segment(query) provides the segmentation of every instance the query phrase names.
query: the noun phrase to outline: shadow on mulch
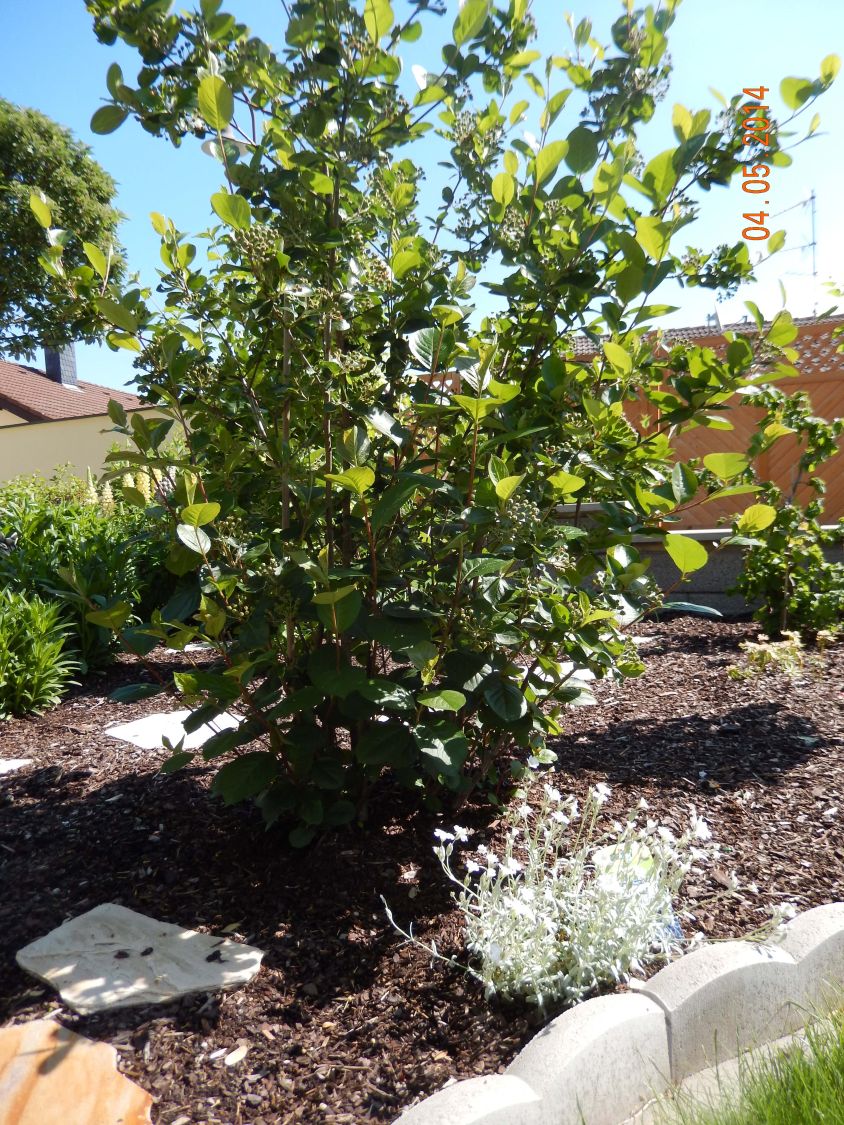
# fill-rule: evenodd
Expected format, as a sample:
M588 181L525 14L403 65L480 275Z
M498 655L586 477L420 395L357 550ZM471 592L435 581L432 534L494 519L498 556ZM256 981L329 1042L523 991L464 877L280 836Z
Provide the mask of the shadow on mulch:
M699 782L702 775L725 790L743 786L750 780L766 785L776 785L783 772L796 768L829 745L812 722L789 713L777 703L743 705L722 712L716 720L694 714L678 716L658 722L649 716L614 722L610 729L584 733L573 743L560 739L554 747L559 756L559 767L572 775L600 770L610 782L632 783L648 781L673 785L678 778Z
M286 842L286 828L265 829L257 811L249 806L226 807L209 793L200 769L166 777L156 773L126 775L96 787L92 771L49 766L22 775L0 793L1 840L5 852L5 890L0 910L0 972L18 1001L6 1015L32 1000L32 989L21 990L21 972L14 964L14 952L66 920L104 902L116 902L164 921L216 930L237 923L237 933L265 951L264 968L282 970L290 993L299 993L320 978L316 1005L329 1005L352 988L366 989L397 936L385 923L380 893L395 903L397 875L403 866L428 867L430 889L412 903L415 918L450 908L449 896L431 852L432 819L398 806L397 793L383 795L395 806L367 829L325 836L307 850L297 851ZM292 1023L301 1017L298 1003L282 1003L266 1014ZM120 1023L128 1027L149 1018L150 1008L120 1012ZM203 1000L155 1006L155 1012L195 1011ZM360 923L365 909L366 942L350 942L348 936ZM91 1016L79 1022L93 1035L103 1017ZM115 1013L106 1018L114 1029Z

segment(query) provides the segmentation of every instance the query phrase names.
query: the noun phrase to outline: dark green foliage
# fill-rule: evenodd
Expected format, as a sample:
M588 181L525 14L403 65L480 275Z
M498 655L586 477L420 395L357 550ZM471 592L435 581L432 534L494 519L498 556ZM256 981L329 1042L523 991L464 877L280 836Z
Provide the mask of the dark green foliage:
M827 420L814 414L808 396L803 392L790 395L776 387L762 389L754 401L765 410L749 450L751 457L756 457L785 435L799 441L790 488L786 493L769 482L762 482L761 497L776 510L776 519L764 529L753 534L759 544L748 549L736 588L750 603L761 603L753 616L774 639L789 629L799 632L804 639L814 639L821 630L839 630L844 622L844 562L834 556L844 547L844 520L834 527L823 527L824 480L818 475L820 468L836 454L844 426L844 419ZM809 489L810 499L801 504L797 498L804 487Z
M46 603L37 597L28 598L11 590L0 588L0 719L31 714L39 714L58 703L78 665L65 650L66 625L62 622L60 605Z
M604 52L586 20L574 27L572 52L541 61L526 0L499 7L468 0L445 29L442 73L428 76L411 105L399 90L402 54L437 17L425 0L403 5L399 22L388 0L293 5L278 50L260 42L213 0L192 13L170 14L167 4L88 0L100 40L134 45L144 60L136 84L114 64L109 72L110 112L97 111L95 128L114 129L128 116L177 144L204 134L221 162L222 189L213 195L209 256L162 215L153 215L164 264L156 295L110 283L99 307L124 342L137 342L140 386L186 432L186 454L173 462L162 450L163 435L137 417L113 420L135 442L137 465L171 470L169 567L181 589L144 629L174 649L201 638L218 652L216 668L175 682L200 724L229 708L244 716L241 728L210 739L203 755L220 763L214 788L226 801L256 797L267 820L292 819L294 844L365 814L369 791L385 769L431 802L460 801L480 785L496 800L523 774L525 760L552 761L545 739L562 731L563 706L589 697L571 662L605 676L636 675L642 664L620 625L658 600L631 542L639 532L662 536L664 521L698 489L696 473L672 474L671 434L688 423L707 425L710 412L754 379L751 343L723 362L704 349L681 344L667 357L650 331L665 311L649 295L672 276L707 284L708 253L696 253L694 271L671 244L694 218L693 187L728 182L744 163L736 97L717 123L708 112L675 114L676 147L643 164L635 140L668 79L667 38L675 3L617 19ZM751 272L742 243L717 252L718 284L735 284ZM624 411L639 398L660 421L647 435L632 427ZM472 316L475 283L492 292L494 313ZM559 506L598 508L580 527L559 519ZM529 111L540 124L536 147L522 137ZM594 360L575 350L576 331L595 344ZM68 285L84 302L92 292L80 278ZM419 200L425 174L436 214ZM191 759L177 746L173 769Z
M115 245L119 213L110 205L116 190L114 181L89 155L90 150L68 131L39 112L14 105L0 98L0 354L30 358L45 343L56 347L78 338L93 338L97 323L92 302L74 303L68 300L61 278L42 268L41 259L49 264L54 250L61 250L65 235L61 228L70 227L73 233L64 246L62 271L82 270L95 276L82 242L87 242L108 257ZM48 199L54 228L52 246L44 246L44 232L30 206L31 191L38 190ZM112 259L115 269L120 257Z
M175 581L163 568L164 549L155 532L155 521L142 511L119 502L106 511L99 500L89 494L84 483L73 478L48 482L35 477L18 479L0 487L0 533L18 535L16 549L0 555L0 585L31 598L36 595L58 602L67 633L66 647L77 656L83 669L100 668L110 663L117 646L111 628L94 624L86 617L93 608L126 603L136 611L161 602Z

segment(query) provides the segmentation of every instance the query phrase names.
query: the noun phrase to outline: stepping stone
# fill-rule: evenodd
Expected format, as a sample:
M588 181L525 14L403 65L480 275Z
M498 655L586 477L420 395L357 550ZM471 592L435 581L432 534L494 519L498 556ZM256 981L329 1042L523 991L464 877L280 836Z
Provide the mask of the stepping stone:
M264 953L254 947L156 920L116 904L103 904L69 921L19 951L16 959L20 967L58 990L64 1003L81 1014L166 1001L193 993L232 989L248 982L258 971Z
M29 765L32 763L32 759L0 759L0 776L9 773L16 771Z
M161 749L165 735L174 746L184 737L184 750L198 749L214 734L223 730L237 727L241 721L240 717L232 713L225 713L191 733L185 733L183 723L191 713L188 709L149 715L131 722L111 725L104 730L107 735L146 750Z
M117 1052L113 1047L87 1039L63 1027L54 1020L45 1019L0 1029L0 1125L149 1125L152 1096L117 1070Z

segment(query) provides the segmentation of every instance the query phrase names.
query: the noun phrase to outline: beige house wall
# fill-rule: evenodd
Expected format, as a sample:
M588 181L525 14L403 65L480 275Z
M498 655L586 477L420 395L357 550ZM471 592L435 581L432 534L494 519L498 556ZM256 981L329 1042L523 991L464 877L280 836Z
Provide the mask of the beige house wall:
M48 478L58 469L68 464L77 476L84 477L89 467L95 475L103 471L107 454L116 441L125 446L126 439L113 432L111 420L106 415L17 425L7 423L0 412L0 482L22 475L38 474ZM155 417L154 409L142 412Z
M25 424L25 420L7 410L0 409L0 428L13 425Z

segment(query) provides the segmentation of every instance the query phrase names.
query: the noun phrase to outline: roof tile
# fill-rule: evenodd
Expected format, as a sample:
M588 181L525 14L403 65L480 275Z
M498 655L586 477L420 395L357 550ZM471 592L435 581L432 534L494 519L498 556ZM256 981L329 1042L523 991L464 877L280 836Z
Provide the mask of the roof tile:
M36 368L0 359L0 408L20 416L27 421L50 421L82 417L106 415L109 400L114 399L128 410L141 409L145 404L136 395L80 380L77 387L66 386L49 379L44 372Z

